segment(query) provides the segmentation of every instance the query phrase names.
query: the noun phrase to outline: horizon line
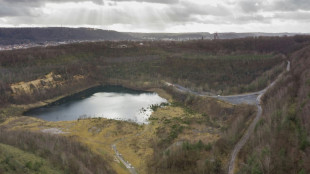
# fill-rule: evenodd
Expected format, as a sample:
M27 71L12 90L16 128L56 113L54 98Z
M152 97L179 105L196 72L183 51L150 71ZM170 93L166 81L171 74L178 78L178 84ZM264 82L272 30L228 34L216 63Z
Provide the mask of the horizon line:
M239 34L249 34L253 33L272 34L310 34L310 32L268 32L259 31L247 32L241 32L243 31L238 32L234 31L224 32L211 32L207 31L203 32L204 31L188 32L148 32L130 31L122 31L106 29L93 27L81 26L0 26L0 29L18 29L37 28L41 29L48 28L58 28L77 29L90 29L106 31L113 31L121 33L131 33L150 34L191 34L204 33L213 34L217 33L222 34L234 33Z

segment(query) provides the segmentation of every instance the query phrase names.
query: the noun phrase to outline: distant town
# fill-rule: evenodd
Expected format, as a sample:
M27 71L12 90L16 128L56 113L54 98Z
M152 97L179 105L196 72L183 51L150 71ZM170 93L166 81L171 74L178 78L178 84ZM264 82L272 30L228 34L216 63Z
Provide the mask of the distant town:
M76 40L70 40L68 41L63 41L59 42L53 41L48 41L41 43L26 43L22 44L4 45L0 45L0 51L13 50L22 49L26 49L36 47L42 47L55 46L69 44L75 43L90 42L95 42L97 41L83 40L84 41ZM101 40L96 40L99 41Z
M15 50L22 49L26 49L36 47L42 47L57 46L61 45L77 43L90 42L96 42L105 41L103 40L71 40L67 41L63 41L59 42L55 41L46 41L42 43L35 43L35 42L19 44L7 45L0 45L0 51ZM178 41L193 40L197 40L202 39L198 37L192 38L160 38L146 37L142 37L144 38L139 40L143 41L141 40L148 41L159 41L157 40L166 41ZM115 45L110 48L126 48L129 46L124 44L123 44L121 45ZM138 45L139 46L144 46L143 42L139 42ZM136 41L138 40L134 40L132 41Z

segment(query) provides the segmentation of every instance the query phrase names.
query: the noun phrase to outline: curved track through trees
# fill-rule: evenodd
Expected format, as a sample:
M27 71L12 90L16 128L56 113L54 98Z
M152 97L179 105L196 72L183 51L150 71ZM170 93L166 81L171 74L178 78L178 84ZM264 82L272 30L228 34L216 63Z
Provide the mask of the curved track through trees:
M275 81L274 81L262 91L258 92L259 94L256 100L257 111L257 115L248 128L245 133L239 141L235 146L231 155L231 157L228 168L228 174L234 174L235 170L235 163L237 156L239 152L245 144L249 138L250 136L254 131L255 127L259 120L262 115L261 98L268 90L269 89L274 86L279 79L283 76L284 72L280 74ZM291 62L289 61L287 61L287 66L286 70L287 72L290 71L291 67Z
M206 96L218 99L218 100L222 100L233 104L239 104L244 103L254 105L256 105L257 109L257 113L256 116L242 137L237 143L234 148L231 154L231 157L229 163L228 170L228 174L234 174L235 168L235 162L239 152L246 143L250 136L254 131L255 127L261 116L262 115L261 98L271 87L275 85L277 81L281 78L284 73L281 73L277 78L277 79L270 84L263 90L257 92L242 94L226 96L217 96L214 94L206 92L196 92L189 89L176 84L173 84L166 82L166 85L171 86L182 92L190 93L191 94L201 96ZM287 64L286 71L290 71L291 65L290 61L287 61Z

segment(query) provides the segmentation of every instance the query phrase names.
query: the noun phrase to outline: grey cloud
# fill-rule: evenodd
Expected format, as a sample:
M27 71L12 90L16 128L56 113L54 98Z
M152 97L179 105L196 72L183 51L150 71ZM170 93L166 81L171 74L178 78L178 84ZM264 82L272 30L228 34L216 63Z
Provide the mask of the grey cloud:
M255 14L256 15L246 15L237 17L234 21L234 23L244 24L247 23L271 23L271 18L265 17L264 16Z
M35 16L40 15L40 7L44 6L45 4L46 3L51 2L55 3L74 2L86 2L91 1L98 4L103 4L103 0L74 0L76 1L70 0L0 0L0 17L7 17L26 16Z
M245 12L250 13L250 12L254 13L260 11L270 12L283 11L291 11L304 10L309 11L310 9L310 1L308 0L275 0L271 1L261 0L242 0L237 3L237 5Z
M309 11L310 9L310 1L308 0L275 0L271 1L261 0L241 0L235 4L244 12L247 13L267 12L273 12L284 11L282 12L289 11L295 11L302 10Z
M258 0L216 1L210 4L202 3L204 0L199 1L193 0L0 0L0 17L7 19L7 23L16 25L21 24L54 25L63 24L79 26L82 25L107 26L117 25L128 26L135 28L165 29L167 27L186 25L194 23L205 24L246 25L250 23L256 23L264 24L273 23L273 21L288 21L293 20L306 22L310 21L310 0ZM72 2L76 3L81 2L92 2L101 5L93 9L88 9L82 5L65 12L55 10L55 14L44 13L43 9L47 2L57 3ZM125 2L138 2L137 11L135 8L136 3L129 8ZM165 4L160 6L149 3Z
M112 1L119 2L134 2L132 1L137 2L145 2L152 3L167 4L176 4L180 2L179 0L114 0Z
M102 4L104 0L1 0L0 2L3 2L13 4L17 4L34 5L38 5L38 6L48 2L55 3L73 2L93 2L97 4Z
M279 0L274 2L271 8L271 10L290 11L303 10L310 10L310 1L308 0Z
M285 19L286 20L303 21L310 21L310 12L297 12L293 11L295 12L281 12L275 13L274 18L280 19L283 20Z
M197 4L190 2L182 2L179 4L174 6L168 7L163 12L164 16L166 17L168 21L166 22L179 23L191 23L195 22L204 23L208 23L212 22L210 20L202 19L203 18L227 17L231 14L230 10L225 7L221 5L216 6L216 7L209 5L203 5Z
M152 3L169 4L175 4L181 2L178 0L1 0L0 2L4 2L12 4L17 4L32 5L40 6L41 5L48 2L53 3L57 3L74 2L92 2L96 4L104 4L105 1L112 2L145 2Z
M32 7L40 7L40 5L36 3L32 2L33 3L27 3L27 5L24 5L25 2L17 2L22 4L18 4L12 5L11 2L9 2L2 0L2 1L0 0L0 17L7 17L24 16L34 16L38 15L38 14L40 10L39 9L35 9Z
M254 13L258 11L262 8L262 3L261 1L251 0L244 0L240 1L238 5L239 5L242 10L247 13Z
M0 17L7 16L15 16L22 15L26 12L22 12L20 9L16 8L12 8L5 6L4 6L0 3L1 8L0 13Z
M43 6L47 3L61 3L72 2L76 3L81 2L92 2L99 5L104 5L106 1L109 6L113 6L117 5L114 3L119 2L146 2L150 3L171 4L175 4L179 3L179 0L0 0L0 17L9 16L19 16L23 15L30 16L32 15L32 9L30 8L35 8L33 7L39 8Z
M221 16L227 16L231 14L230 10L222 5L212 6L208 5L204 5L196 4L189 2L184 2L183 1L182 6L186 9L187 13L192 14L204 15Z

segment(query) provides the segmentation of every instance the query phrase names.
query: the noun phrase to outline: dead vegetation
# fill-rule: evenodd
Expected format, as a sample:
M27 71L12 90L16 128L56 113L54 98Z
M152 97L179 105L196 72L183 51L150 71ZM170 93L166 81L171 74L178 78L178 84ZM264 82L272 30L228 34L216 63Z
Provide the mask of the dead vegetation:
M9 130L7 126L0 126L0 142L8 144L12 146L17 147L25 151L30 152L48 160L54 167L67 173L90 173L100 173L104 174L109 173L115 173L112 168L108 164L102 157L98 155L93 153L89 148L77 141L76 141L74 137L67 137L51 134L30 131L24 130Z
M242 151L240 155L239 173L271 173L269 174L294 173L304 174L310 172L309 164L310 160L309 155L310 143L309 139L310 131L309 127L310 99L310 73L309 69L310 63L310 47L301 50L291 55L291 71L285 74L278 84L268 91L263 100L263 117L256 126L255 131L249 142Z
M149 160L148 169L148 173L226 173L226 168L227 160L234 145L243 134L255 114L255 106L242 105L236 106L209 98L199 97L177 92L171 88L165 89L172 95L175 100L172 106L181 106L185 112L178 117L165 117L157 118L155 121L162 122L156 130L156 137L150 141L155 152ZM152 119L156 119L156 115Z
M145 49L133 47L120 50L110 49L109 42L100 43L69 45L44 49L19 50L12 52L2 52L0 56L0 92L0 107L8 106L0 111L0 123L8 120L4 117L19 116L23 109L8 104L30 103L70 93L98 83L122 84L126 86L137 88L162 86L161 80L169 80L201 90L213 90L218 93L226 93L243 92L260 89L278 74L283 65L273 67L284 60L278 53L287 54L302 47L309 42L307 37L290 37L288 38L273 38L243 39L214 42L205 41L181 42L155 42ZM0 129L0 142L14 146L47 159L54 166L69 173L125 173L127 169L114 159L114 153L111 149L111 144L116 143L121 154L141 173L226 173L227 161L233 146L242 135L255 113L254 107L244 105L236 106L210 99L179 93L169 88L164 88L167 92L160 90L163 95L169 98L172 105L165 108L160 108L153 114L149 125L140 126L130 123L101 119L89 119L70 122L51 123L21 117L3 124ZM294 173L308 173L309 154L309 84L309 51L305 49L292 56L293 71L264 97L264 116L257 126L255 134L241 154L240 173L282 173L286 171ZM51 86L47 82L37 81L50 72L61 75L61 79L52 78L58 82L66 81L63 85L51 84L52 88L40 88L35 85ZM16 98L12 98L11 92L22 91L9 85L28 80L25 93ZM63 135L44 133L41 130L56 130L65 131ZM213 71L219 75L215 76L208 71ZM248 67L249 71L243 69L239 67ZM257 67L261 63L262 67ZM211 78L206 78L208 74Z

